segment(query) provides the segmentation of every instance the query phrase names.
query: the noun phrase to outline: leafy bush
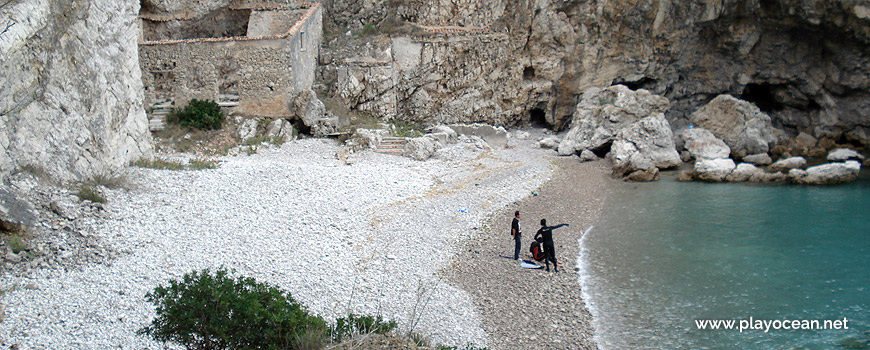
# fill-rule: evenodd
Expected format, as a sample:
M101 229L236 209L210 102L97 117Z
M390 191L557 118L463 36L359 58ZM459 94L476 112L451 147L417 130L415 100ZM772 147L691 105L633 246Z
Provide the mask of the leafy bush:
M361 316L350 313L347 318L340 318L336 320L336 324L331 330L331 339L336 342L341 342L343 338L352 336L358 334L371 334L369 333L385 334L398 327L395 321L385 322L381 316Z
M323 340L312 339L326 334L327 326L323 319L311 315L296 302L289 293L246 277L231 278L228 270L222 268L213 273L207 270L185 274L181 281L170 280L168 286L159 286L145 296L147 300L156 305L157 316L150 325L141 329L138 333L149 335L158 341L178 343L190 349L266 349L309 348L313 345L324 344Z
M223 113L218 105L215 101L192 99L187 106L181 109L173 108L167 118L168 123L178 124L183 127L193 128L205 130L220 129L225 118Z
M13 253L18 253L27 249L27 245L24 240L24 238L20 235L14 235L8 238L8 244Z

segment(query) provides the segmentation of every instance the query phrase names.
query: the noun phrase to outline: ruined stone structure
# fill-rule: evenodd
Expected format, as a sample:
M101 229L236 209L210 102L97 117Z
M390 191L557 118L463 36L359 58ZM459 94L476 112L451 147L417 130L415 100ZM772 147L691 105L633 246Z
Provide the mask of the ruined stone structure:
M223 106L233 106L235 112L244 115L279 118L290 117L293 99L301 92L309 90L313 81L321 37L321 6L317 3L300 5L253 2L236 2L198 17L185 13L141 14L140 63L142 69L146 106L170 100L180 106L193 98L216 100Z

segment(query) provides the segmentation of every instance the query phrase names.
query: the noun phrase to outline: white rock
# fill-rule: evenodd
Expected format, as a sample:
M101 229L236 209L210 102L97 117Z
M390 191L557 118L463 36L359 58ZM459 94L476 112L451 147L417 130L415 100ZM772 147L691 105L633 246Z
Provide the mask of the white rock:
M653 167L663 169L675 167L682 164L679 155L676 151L670 126L662 113L658 113L642 119L619 131L611 148L611 158L614 162L613 173L617 176L623 176L639 170L646 171Z
M720 158L718 159L704 159L696 161L694 168L694 177L699 180L705 181L718 182L724 181L729 174L735 169L735 164L731 158Z
M766 153L760 153L748 155L742 158L743 161L749 163L760 166L765 166L771 164L772 160L770 156Z
M424 137L409 138L403 149L402 155L419 161L426 160L432 157L435 153L437 149L436 140L430 137Z
M769 169L773 171L787 171L794 168L803 168L807 163L806 159L800 156L788 157L790 158L781 159L775 162L769 166Z
M805 184L833 184L853 181L857 178L860 171L861 165L858 161L849 160L845 162L838 162L830 163L809 167L803 172L793 170L789 172L789 179L795 182Z
M746 163L739 163L736 167L730 174L726 176L726 181L737 182L749 181L753 176L759 176L763 171L752 164Z
M770 117L752 104L729 95L719 95L706 105L692 114L689 119L697 127L701 127L711 131L715 135L720 138L731 148L731 152L737 157L742 157L749 154L764 153L769 152L769 146L779 140L782 131L773 128Z
M277 118L268 125L266 135L273 138L281 138L286 142L291 141L295 139L295 131L293 125L288 120L281 118Z
M558 150L559 155L569 155L587 149L596 149L612 141L614 136L621 130L641 119L659 113L663 113L669 109L669 101L665 98L642 89L633 91L623 85L616 85L605 88L591 88L584 92L575 108L569 131L559 145Z
M558 148L559 145L561 141L559 137L554 135L549 136L545 137L544 138L538 141L538 143L539 147L543 148L554 149Z
M696 127L691 129L683 129L678 133L677 138L681 140L685 150L689 152L694 159L707 159L728 158L731 151L730 147L723 141L715 136L710 131L700 127Z
M580 155L580 160L585 162L586 161L593 161L601 159L593 152L589 150L583 150Z
M848 160L862 160L866 157L851 149L845 148L839 148L829 152L826 158L828 161L835 162L840 162Z
M257 136L258 119L254 118L250 118L252 119L247 119L242 122L238 127L238 131L239 139L243 142L249 139Z

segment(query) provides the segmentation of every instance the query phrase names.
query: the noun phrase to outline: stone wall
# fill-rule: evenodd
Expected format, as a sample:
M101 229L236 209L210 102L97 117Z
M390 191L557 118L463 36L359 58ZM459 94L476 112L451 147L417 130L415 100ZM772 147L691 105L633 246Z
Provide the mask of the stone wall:
M151 143L143 103L141 75L138 65L136 40L138 36L135 18L139 8L138 0L22 0L5 3L0 9L0 122L0 179L17 169L25 168L42 172L61 181L83 180L95 175L106 175L133 160L151 154Z
M320 4L312 4L309 8L298 10L303 12L299 21L280 33L263 36L150 41L140 43L140 61L145 89L146 105L170 99L180 105L193 98L219 100L220 95L231 94L240 97L236 112L246 115L273 117L285 117L293 115L290 106L293 99L299 92L309 90L313 81L317 56L319 52L322 21ZM247 27L257 33L281 27L272 24L256 23ZM252 15L252 19L263 21L276 19L278 23L286 14L275 16Z

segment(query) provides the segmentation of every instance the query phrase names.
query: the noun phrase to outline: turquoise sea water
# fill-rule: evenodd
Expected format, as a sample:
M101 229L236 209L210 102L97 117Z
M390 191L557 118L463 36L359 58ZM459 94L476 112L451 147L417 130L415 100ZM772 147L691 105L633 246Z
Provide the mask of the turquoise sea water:
M596 338L602 349L846 349L866 339L870 350L870 179L865 172L859 181L844 185L820 187L678 182L668 175L658 182L620 186L606 214L581 240L581 283L586 300L595 320ZM766 320L847 320L848 330L764 330L698 330L694 321L698 319L723 319L746 320L750 318Z

